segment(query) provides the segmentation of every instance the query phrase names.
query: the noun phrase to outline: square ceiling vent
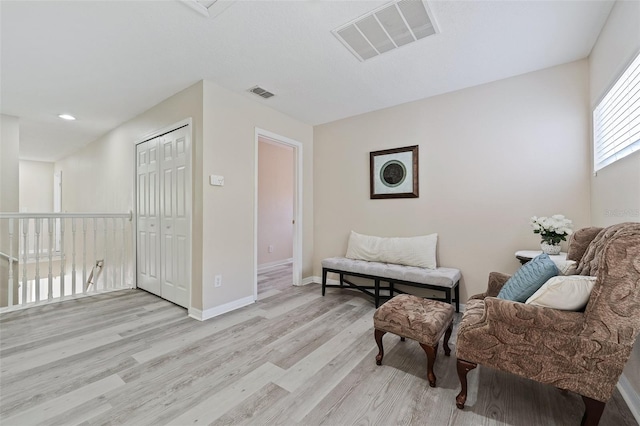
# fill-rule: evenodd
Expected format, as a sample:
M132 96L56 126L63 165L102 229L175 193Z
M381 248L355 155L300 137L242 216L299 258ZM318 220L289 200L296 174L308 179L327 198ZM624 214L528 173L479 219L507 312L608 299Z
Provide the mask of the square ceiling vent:
M210 11L211 7L215 4L217 0L181 0L182 2L196 11L206 17L210 17Z
M332 31L332 32L360 61L364 61L399 47L438 33L434 20L426 4L419 0L400 0L383 6L356 19Z

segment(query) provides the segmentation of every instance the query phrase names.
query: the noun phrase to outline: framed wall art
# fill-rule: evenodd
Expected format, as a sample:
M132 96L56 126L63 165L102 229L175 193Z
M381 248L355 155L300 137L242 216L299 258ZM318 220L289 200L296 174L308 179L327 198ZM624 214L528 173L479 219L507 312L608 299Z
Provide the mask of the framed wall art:
M399 148L370 152L370 199L397 198L419 198L418 171L418 145Z

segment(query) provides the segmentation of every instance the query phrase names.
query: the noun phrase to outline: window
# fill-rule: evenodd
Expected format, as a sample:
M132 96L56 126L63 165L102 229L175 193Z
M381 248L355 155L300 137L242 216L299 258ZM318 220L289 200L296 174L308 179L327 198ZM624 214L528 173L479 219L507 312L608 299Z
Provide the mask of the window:
M640 53L615 83L596 107L593 113L594 159L594 170L596 171L640 149Z

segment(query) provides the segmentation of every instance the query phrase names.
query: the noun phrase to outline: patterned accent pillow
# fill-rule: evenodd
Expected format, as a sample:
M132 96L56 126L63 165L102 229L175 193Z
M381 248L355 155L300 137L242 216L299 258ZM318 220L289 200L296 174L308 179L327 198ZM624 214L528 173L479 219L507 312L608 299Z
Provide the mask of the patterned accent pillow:
M553 277L558 275L558 269L554 262L544 253L539 255L521 267L505 284L502 288L497 297L502 299L520 302L524 302L530 297L548 280Z
M550 279L527 300L526 303L534 305L569 311L578 311L584 309L589 300L592 289L596 281L596 277L576 275L570 276L557 276Z

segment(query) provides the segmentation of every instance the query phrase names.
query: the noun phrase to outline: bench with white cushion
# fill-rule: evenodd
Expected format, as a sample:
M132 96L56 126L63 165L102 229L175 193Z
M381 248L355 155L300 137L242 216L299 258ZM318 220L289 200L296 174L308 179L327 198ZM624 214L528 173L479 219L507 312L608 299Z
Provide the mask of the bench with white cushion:
M333 257L322 260L322 295L324 296L327 287L339 287L344 288L345 284L359 290L372 297L377 309L381 299L390 299L397 293L405 293L394 286L402 285L422 288L444 292L446 297L431 299L445 301L451 304L455 301L456 312L459 312L459 290L460 270L453 268L438 267L434 269L420 267L353 259L342 257ZM356 284L346 279L345 276L353 276L374 280L374 286ZM327 284L327 275L330 272L339 274L339 284ZM387 294L380 294L381 290Z

